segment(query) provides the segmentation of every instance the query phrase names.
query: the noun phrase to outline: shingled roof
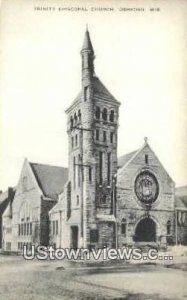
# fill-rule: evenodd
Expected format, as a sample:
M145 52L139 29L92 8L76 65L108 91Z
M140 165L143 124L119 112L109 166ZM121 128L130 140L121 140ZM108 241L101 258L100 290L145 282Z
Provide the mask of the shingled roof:
M93 47L91 42L90 35L88 29L87 29L85 33L84 42L83 41L82 51L86 50L90 50L93 54L94 52Z
M184 186L176 187L176 195L179 196L187 196L187 185Z
M179 208L183 208L187 209L187 196L175 196L175 204L176 208L181 209Z
M122 168L132 157L136 154L138 150L131 152L119 157L118 160L118 168Z
M181 187L177 187L175 191L176 196L175 197L176 201L175 202L175 206L178 208L183 208L187 209L187 186L183 186Z
M8 188L4 193L3 191L0 195L0 214L2 214L4 212L10 201L14 201L13 200L16 190L16 188L14 187L12 188Z
M43 192L44 196L57 200L58 196L63 190L64 186L68 179L68 169L63 167L47 165L43 164L33 163L29 162L39 186Z
M115 99L115 98L108 90L100 80L98 77L93 77L93 83L94 97L104 98L104 99L116 102L120 103Z
M121 104L116 99L108 90L100 80L98 77L94 76L93 79L93 95L94 101L97 98L106 100L116 102L117 104ZM70 107L73 105L77 104L83 97L83 91L80 91ZM68 107L67 111L69 109Z

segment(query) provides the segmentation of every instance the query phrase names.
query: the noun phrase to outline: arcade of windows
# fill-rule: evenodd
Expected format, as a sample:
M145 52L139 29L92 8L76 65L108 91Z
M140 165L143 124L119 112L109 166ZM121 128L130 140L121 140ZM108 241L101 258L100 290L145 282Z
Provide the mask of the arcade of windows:
M75 127L81 123L81 111L79 108L78 113L75 112L73 116L70 117L70 127L72 130L74 126ZM71 139L71 147L73 150L73 148L78 146L79 138L78 134L75 134L75 136L72 136Z
M107 121L109 121L113 123L115 120L115 115L114 110L112 110L108 113L107 109L105 108L103 108L102 112L99 106L96 106L95 115L96 119L99 120L102 118L102 120L106 122Z
M75 136L72 136L71 139L71 148L73 149L77 147L78 147L79 143L79 138L78 134L75 134Z
M101 141L100 136L101 131L97 128L95 132L95 137L96 141ZM107 131L103 131L103 137L102 141L105 142L107 142ZM114 143L114 132L110 132L110 142L111 144Z
M52 221L51 222L51 227L50 225L51 234L54 235L58 235L59 231L58 220L54 220Z
M24 203L21 208L20 210L20 214L18 228L18 236L31 236L33 231L32 228L32 213L30 205L28 203Z
M27 247L27 250L31 250L32 244L31 242L18 242L18 250L22 250L24 245Z
M99 183L101 187L103 183L103 158L104 154L101 150L99 153ZM111 152L107 153L107 159L106 157L107 161L107 185L110 186L111 182L111 153L109 153Z
M106 204L107 202L107 198L105 194L103 194L101 198L100 196L100 204Z
M183 211L178 211L177 214L177 224L180 226L185 226L187 217L187 212Z
M81 111L79 108L78 113L75 112L73 116L70 117L70 123L71 129L75 126L76 126L81 123Z
M82 163L82 158L80 154L76 157L75 155L73 158L73 185L74 189L79 188L80 188L81 184L81 181L84 181L84 171L88 173L86 174L88 177L89 183L92 183L92 167L90 166L84 169L81 165Z
M21 221L23 223L19 224L18 225L18 235L21 236L27 236L32 235L32 222L29 222L29 218L28 217L25 223L23 218Z

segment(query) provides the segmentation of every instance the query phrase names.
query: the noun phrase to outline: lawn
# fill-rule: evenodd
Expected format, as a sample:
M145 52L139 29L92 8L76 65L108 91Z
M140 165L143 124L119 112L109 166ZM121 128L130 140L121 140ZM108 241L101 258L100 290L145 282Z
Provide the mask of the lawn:
M0 300L44 300L48 299L52 300L97 299L118 299L141 300L160 300L171 299L179 300L184 299L187 294L186 285L186 273L185 271L152 264L140 264L136 265L132 264L124 264L124 268L119 268L119 264L108 268L99 267L87 267L78 265L65 261L25 261L22 257L12 256L0 256Z

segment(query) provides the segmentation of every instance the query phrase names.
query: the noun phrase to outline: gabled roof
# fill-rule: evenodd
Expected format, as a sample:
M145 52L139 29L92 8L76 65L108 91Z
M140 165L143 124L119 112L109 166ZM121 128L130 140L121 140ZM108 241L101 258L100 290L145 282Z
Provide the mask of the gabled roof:
M8 205L10 201L10 200L8 197L1 202L0 203L0 215L4 212Z
M184 186L176 187L176 190L175 191L177 196L187 196L187 185Z
M183 208L187 209L187 195L185 196L175 196L175 204L176 208Z
M115 98L108 90L100 80L98 77L94 76L93 79L93 98L94 100L98 98L101 99L114 102L119 105L121 103L115 99ZM70 108L76 104L78 104L81 100L83 97L83 91L80 91L77 96L74 100L72 104L66 111L66 113L69 109Z
M175 190L175 204L176 208L183 208L187 209L187 186L180 186L182 187L177 187Z
M119 103L115 98L108 90L100 80L97 76L93 77L93 83L94 97L103 98L107 100L113 101Z
M4 191L6 192L1 192L0 195L0 206L2 202L3 203L8 197L8 190Z
M8 205L11 200L12 202L16 191L16 188L14 187L12 188L7 188L9 189L4 192L0 194L0 214L2 214L4 212Z
M42 191L44 195L45 196L55 200L57 200L59 194L62 193L65 184L68 179L68 169L63 167L47 165L43 164L33 163L29 162L32 169L38 184Z
M131 152L121 156L118 158L118 168L122 168L135 154L138 150Z
M173 182L172 178L170 176L158 158L154 152L151 148L147 141L147 138L144 138L145 141L142 147L141 148L137 150L126 154L127 155L121 156L118 160L118 169L119 167L118 174L120 174L131 162L132 161L133 161L145 147L148 147L149 149L154 155L159 163L165 171L172 182Z

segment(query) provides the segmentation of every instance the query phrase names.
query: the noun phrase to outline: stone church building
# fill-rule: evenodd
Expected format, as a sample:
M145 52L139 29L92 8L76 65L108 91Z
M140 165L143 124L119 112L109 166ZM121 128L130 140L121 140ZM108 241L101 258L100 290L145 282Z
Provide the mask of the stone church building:
M175 184L150 147L146 138L142 148L117 159L119 108L120 104L106 88L94 72L94 52L88 31L86 31L83 46L81 51L82 65L82 88L79 94L67 110L67 123L69 154L69 178L63 193L59 197L59 202L50 210L51 230L50 241L58 247L84 247L88 248L125 246L140 243L151 243L161 246L175 242ZM61 225L60 235L54 235L56 222Z
M130 246L146 244L162 247L179 242L183 244L187 243L187 190L176 193L175 184L150 146L146 137L141 148L118 158L117 156L118 142L119 111L120 103L107 89L95 74L94 63L95 56L88 29L85 34L84 42L81 50L82 70L82 78L81 91L66 111L67 117L67 128L69 152L69 164L68 168L57 167L32 163L25 160L13 201L10 201L5 210L1 212L2 216L2 244L4 250L20 251L26 243L29 248L32 244L39 245L53 245L57 247L86 248L117 247Z

